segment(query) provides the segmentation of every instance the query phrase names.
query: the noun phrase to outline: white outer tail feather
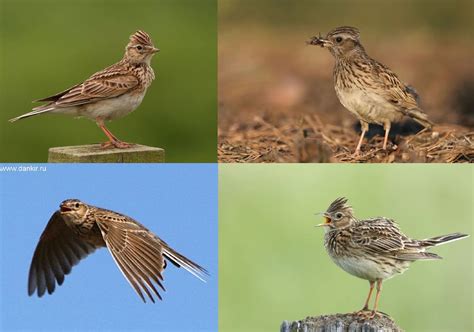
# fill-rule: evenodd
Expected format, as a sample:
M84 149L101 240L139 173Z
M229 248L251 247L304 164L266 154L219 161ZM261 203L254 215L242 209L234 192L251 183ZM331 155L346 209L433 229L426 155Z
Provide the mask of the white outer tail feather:
M11 119L10 118L9 122L15 122L22 119L37 115L48 112L52 111L54 108L55 107L50 107L50 108L38 110L33 110L33 111L19 116Z
M171 260L175 262L185 269L187 271L203 282L205 283L207 282L204 278L206 274L205 269L204 271L195 266L182 258L179 254L176 253L171 249L165 246L164 245L163 250L164 255L168 256Z

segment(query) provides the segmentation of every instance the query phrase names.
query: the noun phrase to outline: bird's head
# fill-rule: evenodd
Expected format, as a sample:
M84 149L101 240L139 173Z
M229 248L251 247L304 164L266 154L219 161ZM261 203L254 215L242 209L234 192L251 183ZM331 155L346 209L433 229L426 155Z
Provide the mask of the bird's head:
M325 220L325 222L316 226L323 226L326 230L333 229L337 229L344 228L351 225L356 221L355 217L353 216L353 212L352 207L347 204L347 199L343 197L338 198L333 202L331 204L325 212L319 214L323 216Z
M307 43L307 44L319 46L328 49L336 58L345 57L349 56L355 52L364 50L359 40L360 34L358 29L353 27L343 26L344 27L339 27L332 30L324 37L320 36L316 37L312 37Z
M129 61L133 63L145 63L150 64L151 59L155 53L159 52L159 49L154 47L150 37L146 32L139 30L130 36L130 41L127 45L125 49L125 58Z
M76 222L82 221L86 216L89 210L88 206L84 203L77 199L70 199L63 201L60 205L60 212L63 218L70 221Z

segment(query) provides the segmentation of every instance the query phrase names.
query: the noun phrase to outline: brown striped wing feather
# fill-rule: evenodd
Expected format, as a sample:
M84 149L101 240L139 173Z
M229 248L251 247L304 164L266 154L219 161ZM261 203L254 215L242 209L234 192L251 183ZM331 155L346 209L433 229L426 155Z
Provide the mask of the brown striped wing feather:
M166 266L165 258L169 259L174 265L184 268L203 281L202 275L207 273L205 269L173 250L163 241L142 225L134 220L123 215L108 211L104 215L96 214L96 221L110 252L116 263L125 277L143 301L146 302L144 292L152 302L155 302L152 292L161 300L161 296L155 286L154 283L164 291L165 289L162 284L163 278L162 273Z
M368 254L377 256L378 255L403 260L411 261L421 259L435 259L440 257L435 254L424 252L424 248L420 247L420 241L410 239L401 232L398 226L393 220L385 218L375 218L357 222L357 227L353 227L353 235L352 240L357 248Z
M131 74L129 70L128 70L119 66L115 67L109 68L95 74L83 83L73 88L63 95L56 101L56 105L60 107L66 107L79 105L109 98L117 97L135 88L139 83L138 78Z
M405 84L401 82L397 75L390 69L384 65L374 60L373 60L372 73L375 85L374 87L376 92L380 94L390 103L398 105L402 108L411 109L419 107L415 98L412 94L408 93Z

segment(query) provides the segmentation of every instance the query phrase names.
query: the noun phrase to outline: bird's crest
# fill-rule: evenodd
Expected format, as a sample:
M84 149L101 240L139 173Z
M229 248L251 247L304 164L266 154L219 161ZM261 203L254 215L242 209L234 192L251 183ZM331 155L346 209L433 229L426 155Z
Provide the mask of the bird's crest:
M327 34L327 38L331 37L332 36L343 34L348 35L354 39L357 40L359 40L360 34L359 29L355 28L356 27L344 26L340 26L342 27L338 27L332 30Z
M338 198L334 201L331 204L328 208L326 212L329 213L334 213L334 212L343 210L348 209L352 210L352 207L347 204L347 200L345 197L342 197Z
M141 30L139 30L134 33L134 34L130 36L130 43L134 44L138 44L145 45L153 46L153 44L149 35L145 32Z

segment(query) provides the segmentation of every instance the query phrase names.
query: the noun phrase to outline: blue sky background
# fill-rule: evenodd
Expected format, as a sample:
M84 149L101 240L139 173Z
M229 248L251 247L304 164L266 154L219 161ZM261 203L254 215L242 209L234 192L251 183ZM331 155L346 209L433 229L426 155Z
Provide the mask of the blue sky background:
M31 330L60 331L99 330L128 331L217 330L217 164L127 165L49 165L46 172L0 172L1 294L1 331ZM203 283L186 271L169 264L164 273L164 285L167 291L162 293L163 301L144 304L119 271L107 249L100 249L76 265L60 287L51 295L46 294L41 298L27 296L27 278L30 262L39 237L51 216L61 201L69 198L78 198L90 204L121 212L139 221L178 251L208 269L211 275L207 283Z

